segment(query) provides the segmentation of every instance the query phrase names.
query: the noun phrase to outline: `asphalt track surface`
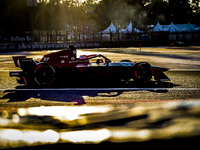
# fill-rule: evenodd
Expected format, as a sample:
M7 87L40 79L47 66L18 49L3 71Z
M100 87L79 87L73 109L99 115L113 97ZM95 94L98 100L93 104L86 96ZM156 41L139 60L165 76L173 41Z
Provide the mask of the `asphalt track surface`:
M55 149L61 143L105 143L133 143L140 146L144 143L148 146L149 142L155 144L159 143L170 144L177 142L177 144L187 145L188 141L192 144L198 144L200 133L200 117L199 119L200 109L200 47L166 47L142 48L142 50L134 48L86 49L78 50L78 55L87 54L103 54L107 57L116 62L124 59L138 62L145 61L153 65L169 68L166 74L171 80L170 82L164 82L159 84L154 81L144 85L137 85L133 82L123 83L116 85L100 85L96 84L88 85L67 85L63 87L45 88L31 88L24 85L17 84L16 79L9 77L9 71L17 69L12 61L12 55L22 55L39 60L45 54L53 51L17 52L9 52L0 54L0 110L1 112L0 119L6 122L15 122L10 124L0 124L4 128L14 128L13 132L26 134L31 133L34 128L34 135L36 129L42 135L47 133L39 130L48 129L49 133L58 137L53 143ZM36 143L28 143L25 139L18 139L23 142L16 145L17 140L9 139L3 136L7 130L0 130L0 145L6 145L0 148L8 148L39 145ZM41 110L46 110L46 114L40 114ZM97 139L93 141L97 134L101 140ZM26 131L17 130L24 128L25 124ZM84 134L90 134L92 138L86 136ZM43 140L44 145L49 143ZM31 115L38 115L39 117L34 117ZM77 139L71 139L71 137L77 137ZM52 114L50 111L57 110ZM62 117L65 112L66 118ZM52 118L47 118L52 115ZM105 134L105 137L100 136ZM41 140L38 144L41 145ZM81 139L82 136L86 138Z
M199 47L177 48L176 47L172 48L165 47L163 48L143 48L141 52L136 48L123 48L101 49L96 49L78 50L78 56L82 54L103 54L113 61L119 61L124 59L128 59L137 62L142 61L146 61L153 65L169 68L170 69L166 74L171 80L170 82L166 82L159 84L153 81L146 85L136 85L133 83L129 83L117 85L102 85L94 84L90 86L86 85L68 85L61 87L46 89L32 89L23 85L18 85L15 78L10 78L8 75L10 70L16 70L16 69L12 61L12 55L25 55L28 57L32 57L37 60L38 60L45 54L52 52L53 51L17 52L3 53L0 56L0 101L1 109L4 107L25 107L49 105L73 105L75 101L83 100L83 104L91 105L112 104L120 104L119 107L123 104L134 105L147 104L151 105L151 102L156 103L177 100L175 101L184 100L200 100L200 52Z

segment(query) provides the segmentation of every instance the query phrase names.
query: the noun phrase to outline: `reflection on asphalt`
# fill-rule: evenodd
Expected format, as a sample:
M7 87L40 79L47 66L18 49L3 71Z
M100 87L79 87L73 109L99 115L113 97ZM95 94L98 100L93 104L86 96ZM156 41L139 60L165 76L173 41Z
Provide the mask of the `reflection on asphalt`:
M181 138L189 139L195 137L199 139L200 135L200 101L188 101L180 102L176 102L164 103L160 106L138 107L133 107L119 110L110 105L92 106L47 106L24 108L19 108L16 112L10 113L6 111L3 111L0 116L0 148L13 148L29 146L68 143L90 144L103 143L118 143L143 142L159 140L171 140Z

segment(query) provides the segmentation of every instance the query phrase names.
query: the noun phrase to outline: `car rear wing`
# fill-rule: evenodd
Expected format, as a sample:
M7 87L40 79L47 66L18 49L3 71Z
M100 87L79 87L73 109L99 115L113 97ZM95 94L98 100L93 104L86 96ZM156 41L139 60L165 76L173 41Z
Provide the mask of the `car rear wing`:
M34 70L37 65L37 63L31 58L26 58L26 56L14 56L13 59L16 67L20 67L23 71L30 71Z
M26 56L14 56L12 57L16 67L20 67L20 59L26 59Z

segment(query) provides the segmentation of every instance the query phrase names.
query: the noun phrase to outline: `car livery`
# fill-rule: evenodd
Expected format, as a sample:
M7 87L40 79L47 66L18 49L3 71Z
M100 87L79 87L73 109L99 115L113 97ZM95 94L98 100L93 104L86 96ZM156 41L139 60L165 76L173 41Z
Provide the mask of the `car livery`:
M136 83L143 84L147 83L153 78L158 82L167 81L171 81L163 72L169 70L161 67L153 66L146 62L132 62L129 60L123 60L119 62L113 62L105 56L100 54L88 55L82 55L77 59L77 52L75 46L70 46L67 49L45 55L43 57L39 62L35 61L31 58L27 58L24 56L14 56L13 59L16 66L21 68L21 71L11 71L10 74L11 77L18 77L17 81L21 84L34 85L44 87L50 86L58 84L66 84L70 82L92 82L96 81L109 83L110 82L114 82L127 81L131 80Z

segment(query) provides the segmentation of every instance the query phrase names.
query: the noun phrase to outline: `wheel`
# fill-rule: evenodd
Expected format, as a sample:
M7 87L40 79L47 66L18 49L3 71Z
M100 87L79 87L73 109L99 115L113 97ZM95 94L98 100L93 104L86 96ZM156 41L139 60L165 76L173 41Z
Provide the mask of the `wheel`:
M150 81L152 77L151 65L149 63L143 62L139 62L141 63L136 63L135 66L134 81L138 82L139 83L146 83Z
M56 73L54 68L49 64L45 63L42 63L38 65L35 70L34 75L34 79L38 85L45 86L50 85L54 82L55 78L55 73Z

